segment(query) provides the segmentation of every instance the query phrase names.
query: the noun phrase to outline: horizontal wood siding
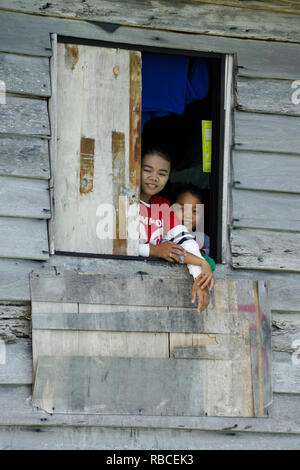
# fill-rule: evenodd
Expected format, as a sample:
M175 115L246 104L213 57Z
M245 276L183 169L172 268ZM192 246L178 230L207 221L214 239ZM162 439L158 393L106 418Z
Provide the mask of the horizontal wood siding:
M195 448L299 448L299 412L300 386L299 367L292 360L295 349L292 342L300 337L299 258L299 234L287 233L298 224L296 203L299 192L299 109L290 100L292 82L300 77L300 45L291 43L300 41L299 15L247 10L249 3L261 7L261 2L239 2L240 9L202 3L184 4L179 10L177 5L141 5L132 0L123 8L111 8L112 2L91 2L93 11L92 20L105 23L91 23L88 8L81 0L65 5L63 13L58 2L51 4L33 0L21 5L19 0L1 2L1 7L35 13L31 15L0 11L0 72L6 69L7 111L1 106L2 119L0 175L27 178L29 186L33 184L32 179L45 180L49 178L48 144L49 128L46 97L50 95L48 68L51 54L50 33L115 42L228 53L237 53L238 76L237 85L237 111L235 115L235 144L233 150L234 203L233 218L241 218L244 226L233 230L233 266L217 266L216 277L230 277L270 279L273 332L273 397L272 418L249 420L230 418L220 421L207 418L194 418L146 417L104 417L85 415L86 426L82 426L82 416L52 416L40 411L32 411L30 399L32 379L32 347L30 337L30 319L22 308L0 309L0 340L5 341L6 364L0 364L1 444L2 448L99 448L100 440L103 448L115 448L118 441L120 448ZM49 207L29 199L27 207L20 199L19 210L2 219L6 232L0 246L0 298L10 303L30 301L29 273L42 267L88 272L120 273L165 274L173 279L189 279L186 268L158 263L55 256L47 260L46 220L29 219L40 215L40 210ZM275 206L287 207L287 201L294 201L292 219L288 210L277 217ZM268 205L272 212L271 218L266 205L266 225L263 221L264 209L260 206L254 211L256 201ZM290 8L287 2L263 2L273 4L274 8ZM46 13L69 18L40 17ZM107 27L111 21L126 26ZM286 193L281 196L275 192L295 193L292 200ZM272 39L282 42L265 41L261 39ZM258 223L261 230L253 229ZM184 31L197 34L184 35Z
M19 178L0 176L0 215L5 216L35 218L42 219L50 217L49 190L47 181L35 179Z
M2 80L5 80L6 92L11 93L16 93L30 95L42 96L47 97L51 95L50 83L49 60L46 58L30 56L20 56L22 55L0 53L0 76Z
M10 176L18 176L26 178L49 179L50 175L48 145L48 141L44 139L27 136L6 136L0 135L1 156L0 163L0 174Z
M192 1L186 0L182 2L174 1L170 4L147 2L147 3L136 0L127 1L125 9L123 1L102 0L100 4L97 0L92 0L86 5L80 0L75 0L70 3L63 4L59 2L43 4L42 1L30 0L25 3L19 0L3 0L1 6L11 10L57 17L97 21L102 23L104 28L109 28L109 23L139 26L145 28L153 28L221 35L234 37L270 39L296 42L300 40L299 30L300 20L298 16L290 13L300 12L297 3L284 1L278 2L244 1Z

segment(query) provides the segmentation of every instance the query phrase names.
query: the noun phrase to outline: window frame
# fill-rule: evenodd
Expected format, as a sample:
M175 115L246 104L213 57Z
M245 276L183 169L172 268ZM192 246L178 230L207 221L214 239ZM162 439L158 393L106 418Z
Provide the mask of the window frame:
M54 199L55 183L54 179L55 171L55 164L57 153L57 115L56 100L57 78L57 43L68 43L133 50L143 52L151 52L159 54L182 55L190 57L202 57L219 61L219 72L214 80L213 86L217 86L220 90L220 96L213 97L212 110L212 120L217 123L212 132L212 154L217 157L217 163L213 157L212 162L212 178L213 184L217 189L217 194L211 191L210 204L216 207L216 212L210 223L210 233L217 233L212 242L212 247L217 264L230 264L230 248L228 236L228 225L230 221L230 201L229 196L230 174L230 160L231 156L233 95L233 54L199 51L168 47L139 45L122 42L122 43L59 35L55 33L51 34L52 55L50 59L51 95L49 102L49 114L51 130L51 138L49 143L50 161L50 178L49 182L51 217L48 221L49 251L50 255L132 260L144 261L149 259L139 256L130 256L124 255L55 251L55 210ZM167 263L161 260L150 260L154 262ZM216 171L213 170L217 166Z

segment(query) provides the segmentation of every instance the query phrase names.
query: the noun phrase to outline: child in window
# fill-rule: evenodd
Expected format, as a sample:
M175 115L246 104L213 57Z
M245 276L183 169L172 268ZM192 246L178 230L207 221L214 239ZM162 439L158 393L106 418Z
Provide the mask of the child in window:
M194 282L192 292L192 303L198 298L198 313L204 310L207 306L209 302L209 294L207 290L207 286L212 289L214 282L212 271L209 264L203 257L193 235L189 233L185 226L180 223L171 209L169 201L162 197L157 195L165 186L168 180L171 168L171 164L170 157L166 154L157 150L149 150L144 155L142 159L141 184L140 219L140 235L139 252L140 256L152 256L161 258L171 262L181 262L180 255L187 265L190 273L194 278ZM162 243L163 239L167 240Z
M213 272L215 269L215 263L213 259L209 257L210 239L204 232L204 227L202 226L204 205L204 198L200 190L193 184L178 184L173 187L172 208L177 218L195 237L201 253L206 260L210 265ZM184 211L184 207L188 205L189 209Z

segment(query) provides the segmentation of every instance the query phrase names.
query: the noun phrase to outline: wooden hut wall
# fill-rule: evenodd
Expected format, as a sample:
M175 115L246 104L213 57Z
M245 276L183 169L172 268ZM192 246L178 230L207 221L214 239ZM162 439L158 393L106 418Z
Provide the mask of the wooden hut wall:
M300 366L295 365L293 341L300 338L299 202L300 140L299 136L300 108L291 102L292 82L300 77L300 16L296 6L293 15L288 2L266 2L266 9L259 10L251 9L262 2L229 2L238 6L189 2L179 9L179 4L141 7L137 1L121 2L94 1L47 4L34 0L25 2L2 0L0 15L0 78L6 85L6 105L1 107L0 120L1 157L0 162L1 195L0 212L0 349L3 361L0 365L0 398L2 404L0 418L0 448L98 448L113 448L117 441L119 448L221 448L297 448L299 437ZM29 274L33 270L55 268L89 272L131 274L141 270L156 275L188 277L185 268L140 262L49 256L47 225L50 214L48 182L50 175L48 145L51 136L47 100L51 94L49 61L51 54L50 32L75 37L124 43L220 52L236 54L238 70L236 85L236 103L234 119L234 143L232 163L232 213L231 242L232 256L230 264L217 267L216 276L222 277L270 279L273 328L273 418L251 420L229 419L220 420L147 417L142 419L89 416L82 425L82 418L75 415L61 418L32 410L30 403L32 376L31 324Z

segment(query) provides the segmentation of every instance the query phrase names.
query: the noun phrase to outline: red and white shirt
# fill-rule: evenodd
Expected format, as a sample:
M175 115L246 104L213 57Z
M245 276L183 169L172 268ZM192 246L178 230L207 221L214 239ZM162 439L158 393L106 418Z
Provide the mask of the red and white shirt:
M140 222L139 245L139 255L148 257L150 253L150 244L157 245L163 241L172 241L182 246L186 251L191 253L198 257L203 258L200 252L199 247L194 236L187 230L185 226L180 223L171 209L169 201L161 196L152 196L149 203L140 200ZM188 264L187 266L191 275L195 278L203 271L200 266Z

